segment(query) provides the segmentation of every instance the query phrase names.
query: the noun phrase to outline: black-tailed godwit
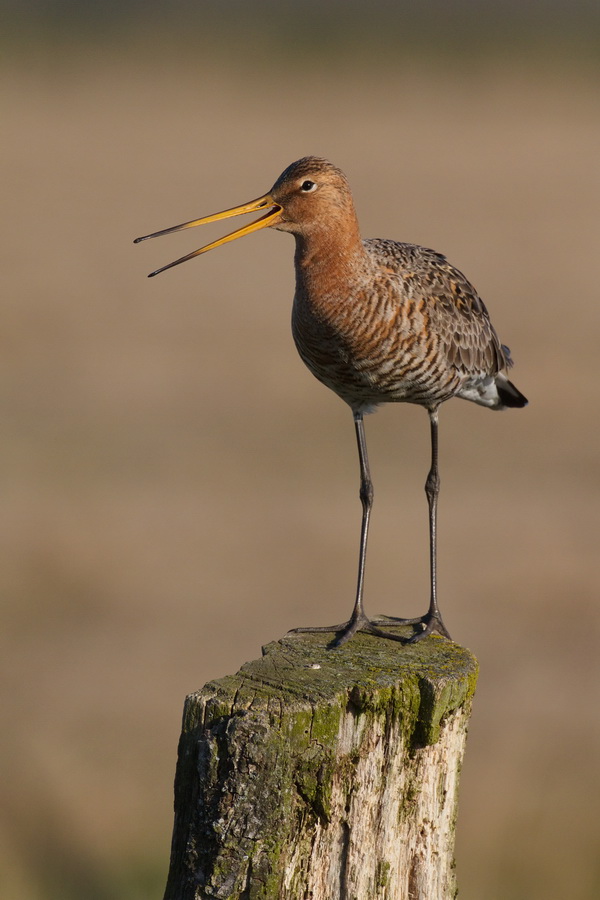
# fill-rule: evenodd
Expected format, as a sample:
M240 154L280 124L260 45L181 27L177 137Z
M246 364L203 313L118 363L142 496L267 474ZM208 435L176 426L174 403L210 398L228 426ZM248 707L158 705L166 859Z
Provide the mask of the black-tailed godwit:
M294 234L296 287L293 304L292 331L299 354L312 373L351 407L359 451L362 518L357 589L352 615L347 622L329 627L299 628L294 631L336 632L335 646L340 646L359 630L405 643L417 641L434 631L449 638L438 607L436 573L437 505L440 481L438 471L438 409L443 402L457 396L494 410L526 406L527 400L504 374L512 364L508 348L500 343L483 302L469 281L439 253L416 245L381 239L362 240L348 181L339 168L319 157L306 157L288 166L267 194L242 205L145 236L140 241L249 212L264 212L261 218L151 273L152 276L227 242L267 227ZM387 402L406 402L423 406L429 414L431 436L431 463L425 486L429 510L430 565L430 600L427 612L419 618L368 619L363 607L363 589L369 522L374 498L368 461L363 416ZM381 629L384 624L416 626L411 637L406 637Z

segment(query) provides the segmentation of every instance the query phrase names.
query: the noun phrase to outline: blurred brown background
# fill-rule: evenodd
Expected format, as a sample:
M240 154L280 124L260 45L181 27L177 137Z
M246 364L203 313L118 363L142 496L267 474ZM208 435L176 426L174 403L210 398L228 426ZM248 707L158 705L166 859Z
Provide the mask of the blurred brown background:
M462 779L457 848L460 895L467 900L585 900L599 896L600 687L598 578L597 269L600 128L594 10L584 4L472 5L357 3L264 3L89 5L70 3L4 4L10 25L2 37L3 225L2 250L2 681L1 894L23 900L160 899L165 881L172 823L172 782L184 695L260 654L260 646L296 625L341 620L353 601L360 512L357 462L350 411L307 373L294 350L289 325L293 280L291 238L273 231L254 236L148 281L146 273L230 229L216 226L133 247L136 236L248 200L267 190L285 165L305 154L325 155L347 171L365 235L413 241L441 250L476 283L516 361L513 380L532 401L527 409L498 415L456 400L441 415L440 595L445 618L455 639L474 650L482 669ZM408 616L422 612L427 602L426 474L429 454L427 418L421 409L385 407L366 422L376 494L366 593L368 610Z

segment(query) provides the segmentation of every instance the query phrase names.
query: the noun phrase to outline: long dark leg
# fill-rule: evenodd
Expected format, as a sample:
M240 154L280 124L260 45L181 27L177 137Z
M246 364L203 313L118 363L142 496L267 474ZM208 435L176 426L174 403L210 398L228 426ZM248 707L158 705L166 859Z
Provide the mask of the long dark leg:
M437 601L437 506L440 484L438 465L438 410L429 410L431 438L431 464L425 486L425 490L428 502L429 517L430 571L430 601L427 613L420 617L410 619L391 617L383 617L376 620L377 624L386 624L418 625L422 627L411 637L406 640L407 644L417 642L432 632L436 632L450 639L449 634L442 620Z
M362 506L362 514L357 585L355 603L350 623L360 623L366 621L362 600L363 594L369 524L374 496L373 486L370 474L365 435L363 417L361 413L354 413L354 419L360 466L360 487L359 494ZM343 640L347 640L352 634L348 634Z
M363 605L363 593L369 523L374 494L370 473L362 412L354 412L354 419L360 466L360 498L362 506L362 516L357 585L354 607L350 619L346 622L335 626L305 627L293 629L292 632L339 632L337 638L332 642L332 646L340 646L350 639L357 631L363 631L403 643L407 642L408 638L381 630L366 617ZM394 620L399 624L422 623L422 618L413 620Z
M438 409L429 411L431 435L431 466L426 480L425 489L428 502L429 514L430 568L430 602L427 614L422 618L423 630L414 635L409 641L414 642L434 631L451 638L443 623L437 601L437 507L440 484L438 465Z

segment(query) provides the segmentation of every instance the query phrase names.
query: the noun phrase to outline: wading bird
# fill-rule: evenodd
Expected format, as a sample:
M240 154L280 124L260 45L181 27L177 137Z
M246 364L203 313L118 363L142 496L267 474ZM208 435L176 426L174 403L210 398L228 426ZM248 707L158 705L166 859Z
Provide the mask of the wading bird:
M150 277L223 244L269 226L294 235L296 286L292 316L293 336L301 358L316 378L336 393L352 410L359 453L362 518L357 588L352 615L347 622L329 627L299 628L294 631L336 632L335 646L341 645L359 630L405 643L417 641L434 631L449 638L438 607L436 573L437 505L440 481L438 471L438 409L443 402L456 396L495 410L526 406L527 400L508 379L505 372L512 364L509 349L500 343L482 300L468 280L439 253L416 245L381 239L362 240L348 181L340 169L319 157L305 157L288 166L267 194L242 205L138 238L136 242L246 213L265 213L257 220L151 273ZM373 498L363 419L381 403L406 402L423 406L429 414L431 441L431 463L425 486L429 512L430 572L430 604L422 617L369 619L363 608L363 590L368 531ZM386 624L416 626L411 638L380 628Z

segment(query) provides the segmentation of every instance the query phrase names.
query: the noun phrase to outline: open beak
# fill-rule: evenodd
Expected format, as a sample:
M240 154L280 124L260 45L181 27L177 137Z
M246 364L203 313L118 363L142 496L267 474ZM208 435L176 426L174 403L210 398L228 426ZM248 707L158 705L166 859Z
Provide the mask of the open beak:
M269 193L260 198L230 209L156 232L135 239L134 244L148 239L164 235L246 213L268 210L261 218L174 261L150 273L148 277L152 277L168 269L228 242L274 224L282 211L282 207L273 200Z

